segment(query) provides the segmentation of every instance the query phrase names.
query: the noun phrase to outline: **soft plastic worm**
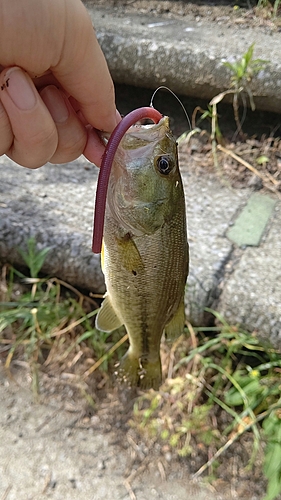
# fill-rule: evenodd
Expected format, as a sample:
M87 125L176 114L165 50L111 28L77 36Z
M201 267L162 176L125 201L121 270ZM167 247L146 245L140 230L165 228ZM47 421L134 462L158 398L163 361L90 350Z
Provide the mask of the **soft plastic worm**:
M94 224L92 250L95 253L100 253L102 244L105 212L107 191L110 173L115 154L120 143L127 130L138 121L142 119L151 119L154 123L158 123L162 117L162 114L152 107L144 107L134 110L126 115L116 127L112 133L107 144L102 160L97 186L96 195L94 219Z

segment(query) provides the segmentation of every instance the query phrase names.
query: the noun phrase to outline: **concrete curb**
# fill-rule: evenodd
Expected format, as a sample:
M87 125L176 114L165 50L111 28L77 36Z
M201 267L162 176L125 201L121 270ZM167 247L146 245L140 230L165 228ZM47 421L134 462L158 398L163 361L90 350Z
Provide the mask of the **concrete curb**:
M34 236L38 244L38 249L49 247L50 250L42 270L48 274L55 275L74 284L79 287L91 289L95 291L104 292L104 282L99 263L99 257L91 252L91 236L97 174L97 169L83 158L64 166L60 165L47 165L37 170L30 170L17 166L7 158L1 156L0 161L1 178L0 193L1 197L0 210L0 259L20 265L24 263L17 249L20 247L25 249L28 238Z
M118 8L93 8L85 2L93 21L99 42L106 57L115 83L126 84L155 89L158 85L166 85L179 94L209 99L229 87L230 73L222 62L240 60L251 44L255 43L254 57L268 61L266 67L253 81L251 87L257 108L275 112L281 112L281 74L280 33L265 33L260 29L237 27L226 27L215 23L211 24L201 19L199 23L187 16L181 19L170 19L140 14L131 14L124 17Z

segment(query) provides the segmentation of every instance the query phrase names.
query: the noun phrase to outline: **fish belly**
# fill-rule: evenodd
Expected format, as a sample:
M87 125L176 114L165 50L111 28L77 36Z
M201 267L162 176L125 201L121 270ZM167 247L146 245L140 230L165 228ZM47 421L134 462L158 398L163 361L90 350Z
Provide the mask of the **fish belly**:
M158 389L161 382L162 375L160 355L160 344L162 335L166 325L170 322L180 309L181 313L180 330L184 328L184 291L188 268L188 251L186 235L185 219L178 213L169 224L165 224L152 235L133 236L128 233L120 236L114 219L106 218L104 242L104 270L108 300L120 323L125 325L129 338L130 346L128 351L121 362L119 373L122 379L132 386L139 386L144 389L151 388Z

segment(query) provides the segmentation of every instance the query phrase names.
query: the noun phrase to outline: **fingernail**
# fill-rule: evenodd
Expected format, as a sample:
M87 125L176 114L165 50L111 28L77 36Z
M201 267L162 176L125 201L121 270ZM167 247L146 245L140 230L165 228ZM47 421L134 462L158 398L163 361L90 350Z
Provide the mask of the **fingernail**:
M69 117L69 110L66 103L64 98L61 92L55 87L55 86L51 85L46 87L42 90L40 94L51 115L53 119L56 123L62 123L66 122Z
M23 110L31 110L35 105L37 101L34 87L32 81L28 75L22 70L19 68L15 67L7 70L5 74L5 80L4 85L0 88L4 87L13 102L18 109Z

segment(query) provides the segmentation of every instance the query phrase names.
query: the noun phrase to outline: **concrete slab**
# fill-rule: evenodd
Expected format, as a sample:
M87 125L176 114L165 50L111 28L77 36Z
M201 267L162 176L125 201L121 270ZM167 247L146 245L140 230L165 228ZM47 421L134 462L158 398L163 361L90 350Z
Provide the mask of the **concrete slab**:
M237 191L227 188L216 176L206 174L202 176L188 172L188 163L181 166L186 200L190 249L190 272L187 284L186 300L188 317L195 324L206 324L206 314L204 310L207 306L212 308L217 301L220 291L220 284L224 276L225 266L232 254L233 244L226 238L225 234L237 212L245 205L250 190Z
M259 247L248 247L243 252L240 261L235 263L230 270L230 274L223 284L218 309L224 316L226 320L234 324L240 324L251 331L256 330L259 336L272 343L281 349L281 240L280 236L281 222L281 203L278 202L272 215L270 223Z
M197 175L189 169L190 158L185 158L182 164L183 181L185 187L191 255L191 264L186 297L188 316L195 325L206 321L205 306L216 308L232 322L241 323L251 330L257 329L277 346L281 346L280 313L281 294L280 264L280 203L276 204L274 215L269 219L260 247L241 250L225 236L233 234L235 221L251 195L249 190L234 191L228 188L214 175ZM188 18L167 23L158 23L149 16L136 15L125 18L119 15L117 10L95 8L90 10L103 49L107 57L111 71L116 81L154 88L163 82L177 92L210 98L228 85L228 76L222 62L227 58L243 54L254 40L259 58L271 60L266 70L257 80L255 94L260 98L255 102L261 107L281 112L281 62L279 46L275 36L249 29L247 33L227 28L227 36L223 26L211 27L197 23L193 26ZM97 169L82 158L68 165L47 165L36 171L25 170L2 156L0 160L0 258L18 264L23 264L16 247L23 247L30 236L35 236L39 247L51 247L43 269L46 274L56 275L80 287L97 292L104 292L104 283L98 257L91 253L92 226ZM234 238L238 245L243 244Z
M227 237L237 245L241 247L244 246L258 246L260 242L270 217L274 209L277 200L267 195L256 192L250 196L246 205L238 216L233 225L227 232Z
M96 184L98 170L82 157L78 160L66 165L54 165L48 164L37 170L28 170L16 165L6 157L0 157L0 254L1 258L16 264L24 263L17 250L18 246L24 248L29 237L34 236L38 243L38 248L50 247L43 269L45 273L55 275L78 286L101 292L105 290L98 257L91 252L92 227Z
M203 18L198 22L188 15L180 19L170 19L151 14L133 13L124 16L121 8L109 6L103 9L89 1L84 1L92 18L99 42L106 57L112 75L116 83L127 84L155 89L158 85L166 85L179 94L209 99L229 87L230 73L222 62L240 60L251 44L255 44L254 57L268 61L266 67L251 83L251 88L257 108L275 112L281 112L281 75L280 32L265 32L260 29L234 25L230 27L223 24L211 23Z

